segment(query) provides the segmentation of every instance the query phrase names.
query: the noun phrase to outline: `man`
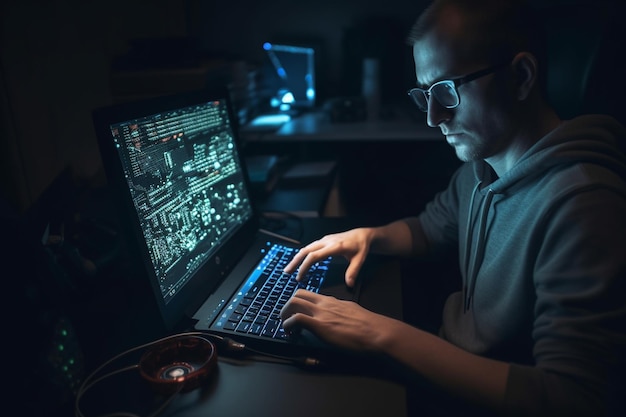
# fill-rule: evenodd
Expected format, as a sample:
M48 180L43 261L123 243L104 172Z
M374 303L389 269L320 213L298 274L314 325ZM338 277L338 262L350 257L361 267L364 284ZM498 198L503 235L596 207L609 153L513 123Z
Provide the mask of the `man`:
M614 381L624 377L613 373L623 361L626 308L626 162L616 143L626 139L621 125L607 116L584 116L563 122L546 101L541 86L544 59L530 11L519 2L498 0L435 0L419 19L410 33L418 87L409 92L419 108L426 112L429 126L439 127L463 164L452 178L448 188L437 196L418 217L400 220L378 228L359 228L325 237L304 247L284 271L292 274L300 264L299 276L314 263L332 255L342 255L350 261L345 280L353 286L368 252L402 256L423 256L453 249L458 251L464 290L450 295L444 307L440 334L436 335L369 311L357 304L299 290L281 312L287 331L306 328L328 342L347 348L389 357L452 396L491 411L507 415L602 415L612 408Z

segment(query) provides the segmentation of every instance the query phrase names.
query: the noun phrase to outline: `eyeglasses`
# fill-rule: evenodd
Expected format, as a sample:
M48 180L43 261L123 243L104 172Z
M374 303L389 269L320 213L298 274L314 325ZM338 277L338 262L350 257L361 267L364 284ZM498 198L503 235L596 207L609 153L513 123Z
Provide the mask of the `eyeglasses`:
M450 109L457 107L460 103L460 98L457 89L460 85L467 83L497 71L501 67L508 65L508 63L501 63L472 73L458 78L436 82L427 89L417 88L410 89L407 93L420 110L424 112L428 112L428 105L431 95L444 107Z

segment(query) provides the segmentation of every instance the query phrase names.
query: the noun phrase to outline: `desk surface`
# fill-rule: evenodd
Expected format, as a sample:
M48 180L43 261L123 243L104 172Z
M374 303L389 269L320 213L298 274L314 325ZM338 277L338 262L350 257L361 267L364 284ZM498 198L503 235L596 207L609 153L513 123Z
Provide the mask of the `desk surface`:
M199 389L183 395L173 403L164 417L218 416L239 417L266 416L333 417L402 416L406 415L406 401L404 388L385 380L363 376L357 377L348 375L305 372L291 366L262 363L241 365L220 361L218 373L214 381L204 389Z
M389 375L383 364L366 363L364 367L367 371L328 368L321 370L305 370L291 365L252 360L237 360L219 356L217 372L200 387L189 392L179 394L161 415L170 417L213 416L281 416L285 415L312 416L403 416L407 414L406 387ZM164 398L151 392L136 371L120 375L94 388L86 399L82 410L85 415L99 415L105 412L126 411L149 415L164 403ZM367 308L398 318L402 316L401 277L399 262L390 259L376 259L372 273L364 282L360 303ZM355 226L345 219L302 219L300 238L306 242L333 231L343 230Z
M439 128L429 128L425 121L418 117L410 117L401 112L387 119L357 121L353 122L339 122L333 123L328 115L322 112L311 112L302 114L281 126L278 130L271 132L256 131L252 128L242 127L240 131L243 141L282 141L287 139L291 141L308 141L313 140L317 142L323 141L382 140L380 139L415 141L440 141L444 138Z

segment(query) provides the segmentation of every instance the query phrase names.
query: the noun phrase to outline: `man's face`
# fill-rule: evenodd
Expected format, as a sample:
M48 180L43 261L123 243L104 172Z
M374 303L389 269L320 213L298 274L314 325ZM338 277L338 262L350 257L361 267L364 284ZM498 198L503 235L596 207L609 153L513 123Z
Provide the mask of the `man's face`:
M430 127L439 127L450 145L454 147L458 158L464 162L482 159L496 158L503 155L513 136L512 108L514 104L512 86L507 86L506 81L509 77L497 74L490 74L457 87L460 103L457 107L450 109L443 107L433 96L429 100L427 120ZM413 49L417 86L427 88L437 81L458 78L497 63L491 62L472 62L467 59L461 59L454 46L445 35L431 32L414 44Z

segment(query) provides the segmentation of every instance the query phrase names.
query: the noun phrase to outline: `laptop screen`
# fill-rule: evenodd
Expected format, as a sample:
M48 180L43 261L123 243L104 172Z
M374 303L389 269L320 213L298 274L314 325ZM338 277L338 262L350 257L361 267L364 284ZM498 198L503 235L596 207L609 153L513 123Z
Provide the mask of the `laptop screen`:
M221 274L216 271L214 259L225 246L226 242L252 219L253 211L246 183L246 177L238 151L227 99L216 96L180 95L118 106L94 112L94 119L103 151L103 161L109 180L119 178L112 186L123 192L128 204L124 216L130 219L136 232L135 237L159 300L162 311L179 317L181 312L171 313L188 305L191 292L217 284ZM192 285L193 289L187 288L196 279L203 282ZM202 278L197 278L202 270Z

